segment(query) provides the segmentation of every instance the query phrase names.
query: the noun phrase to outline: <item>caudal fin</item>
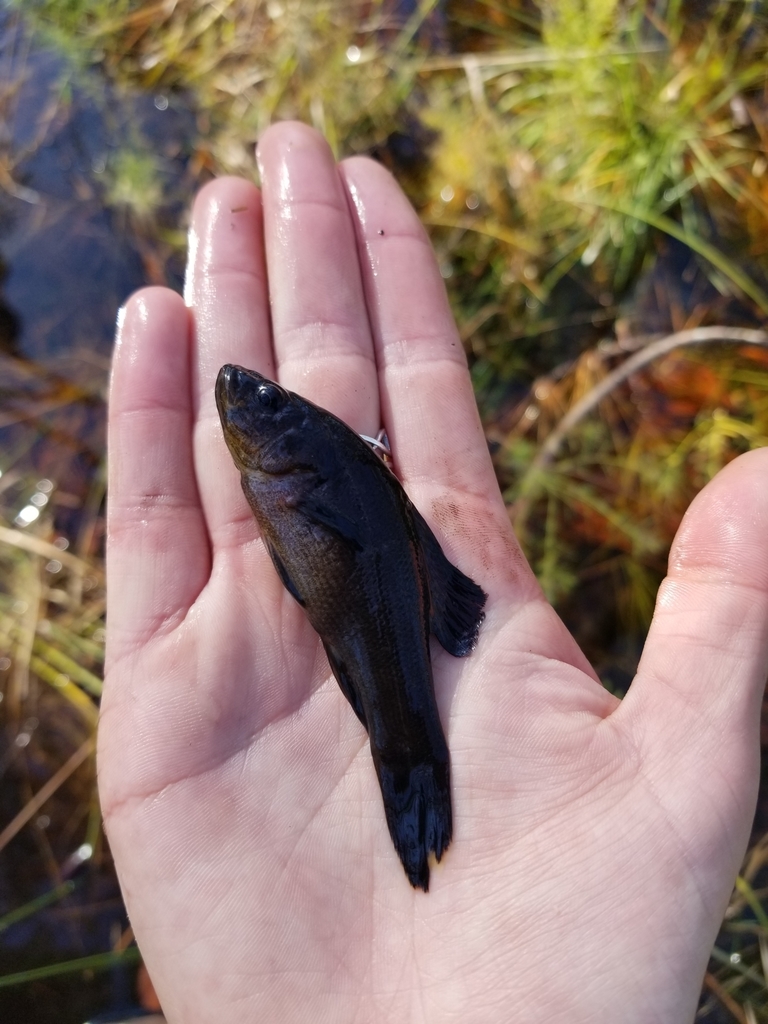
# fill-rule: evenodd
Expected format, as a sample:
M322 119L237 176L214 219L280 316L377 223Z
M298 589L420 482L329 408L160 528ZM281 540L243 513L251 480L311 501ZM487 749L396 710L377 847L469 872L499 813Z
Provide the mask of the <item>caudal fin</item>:
M384 759L380 759L377 768L384 803L386 818L392 840L411 884L428 892L429 884L429 856L431 852L439 862L452 837L452 819L449 768L448 762L436 761L403 768L390 768Z

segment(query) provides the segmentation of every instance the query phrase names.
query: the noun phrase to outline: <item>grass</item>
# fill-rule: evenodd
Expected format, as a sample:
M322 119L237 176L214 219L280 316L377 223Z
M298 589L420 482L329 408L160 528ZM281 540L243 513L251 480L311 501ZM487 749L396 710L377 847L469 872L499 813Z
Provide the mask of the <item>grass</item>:
M607 0L421 2L412 16L396 24L383 3L221 0L16 0L38 33L69 61L52 112L106 81L102 110L109 124L116 97L149 90L158 107L192 111L181 186L188 191L215 173L255 174L251 149L266 126L276 118L299 117L324 131L337 155L370 152L394 170L431 234L459 324L510 513L543 585L613 690L625 688L647 627L671 538L692 496L731 458L768 440L768 357L764 348L732 342L670 351L621 381L619 366L646 337L715 325L757 328L768 311L768 163L765 152L768 28L756 4L715 2L698 18L696 5L627 3ZM77 404L100 390L103 381L84 391L17 360L18 385L5 392L0 453L0 714L17 741L18 838L34 832L50 887L17 910L29 920L62 892L56 872L75 842L91 848L93 863L109 865L98 816L90 749L100 688L104 621L102 549L103 452L93 459L69 520L77 527L62 533L65 469L50 474L51 490L39 490L39 438L68 435L77 448ZM150 279L160 281L185 236L168 212L178 204L179 174L138 132L121 132L92 185L123 232L136 240ZM716 1003L738 1021L768 1021L765 837L757 836L737 886L707 979L705 1009ZM0 153L0 188L29 203L23 162L47 137L45 124L19 149ZM11 120L25 67L22 35L4 82L4 111ZM654 278L671 238L687 253L685 266ZM33 798L51 777L58 784L43 808ZM36 519L17 518L27 508L42 510Z
M589 547L589 577L593 580L600 564L612 569L620 555L662 577L671 540L692 497L737 453L768 444L768 336L767 332L701 327L648 344L609 373L606 366L615 358L615 349L601 355L590 349L561 380L542 380L497 454L498 473L507 483L506 495L515 525L550 599L557 602L576 584L575 567L583 560L585 544ZM705 342L720 343L715 357L687 347L691 342L701 347ZM620 603L630 584L621 578L616 600ZM736 349L728 352L722 343L730 338ZM653 605L648 606L642 622L647 626ZM532 443L533 437L544 435L544 443ZM547 523L538 530L533 523Z

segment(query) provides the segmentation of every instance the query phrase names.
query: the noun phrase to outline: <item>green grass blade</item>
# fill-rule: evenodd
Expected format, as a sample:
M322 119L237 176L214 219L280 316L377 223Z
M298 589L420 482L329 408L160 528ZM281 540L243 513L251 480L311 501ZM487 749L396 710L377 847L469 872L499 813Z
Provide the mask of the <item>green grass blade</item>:
M14 924L31 916L48 906L66 897L75 889L75 883L70 880L62 884L8 913L0 918L0 932L6 930Z
M584 206L595 206L611 210L654 227L682 242L717 268L745 294L754 300L763 312L768 313L768 294L762 289L722 252L699 236L687 230L676 222L662 214L655 214L646 210L638 210L620 203L614 204L600 199L593 199L578 204Z
M96 971L107 969L118 964L131 964L140 961L141 957L138 947L133 946L119 952L111 952L93 955L18 972L11 974L0 976L0 988L3 988L49 978L65 974L87 970Z

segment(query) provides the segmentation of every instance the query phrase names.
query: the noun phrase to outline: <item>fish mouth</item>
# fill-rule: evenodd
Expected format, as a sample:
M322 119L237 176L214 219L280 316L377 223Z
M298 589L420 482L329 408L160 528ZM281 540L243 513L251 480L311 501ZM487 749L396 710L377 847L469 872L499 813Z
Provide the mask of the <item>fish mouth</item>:
M234 364L225 364L218 372L215 387L215 400L226 442L236 462L241 463L244 454L241 450L245 437L243 418L247 413L250 399L257 384L251 371Z
M218 410L222 420L225 418L227 407L231 405L234 399L235 388L234 381L238 368L231 364L225 364L219 371L215 386L215 397Z
M254 384L268 380L262 375L235 364L226 364L221 367L216 380L215 393L216 400L220 413L224 412L227 406L240 405L247 401L253 393Z
M215 388L215 399L226 443L236 463L242 472L250 471L282 443L282 435L286 426L284 415L291 404L288 393L279 385L260 373L235 364L224 364L218 373Z

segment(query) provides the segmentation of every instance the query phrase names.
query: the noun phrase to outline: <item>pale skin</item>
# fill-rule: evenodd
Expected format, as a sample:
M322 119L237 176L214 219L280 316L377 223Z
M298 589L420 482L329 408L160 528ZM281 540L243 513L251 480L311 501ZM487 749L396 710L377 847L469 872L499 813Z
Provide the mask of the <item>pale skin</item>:
M135 934L169 1022L201 1022L461 1022L679 1024L692 1020L709 953L747 843L757 790L759 709L768 663L768 450L752 452L731 463L694 501L678 532L636 679L622 704L606 691L542 594L514 539L488 456L462 351L432 251L413 211L385 169L360 157L336 165L323 139L306 126L286 123L269 128L258 147L262 189L242 179L223 178L202 189L194 206L185 300L166 289L147 289L130 298L121 322L111 391L108 568L108 667L99 737L99 780L106 826ZM487 615L475 652L461 660L433 647L437 698L452 758L454 841L432 875L429 894L411 889L389 839L365 733L332 677L319 641L270 564L222 437L212 386L225 361L257 369L337 414L360 433L387 429L398 475L452 560L488 591Z

